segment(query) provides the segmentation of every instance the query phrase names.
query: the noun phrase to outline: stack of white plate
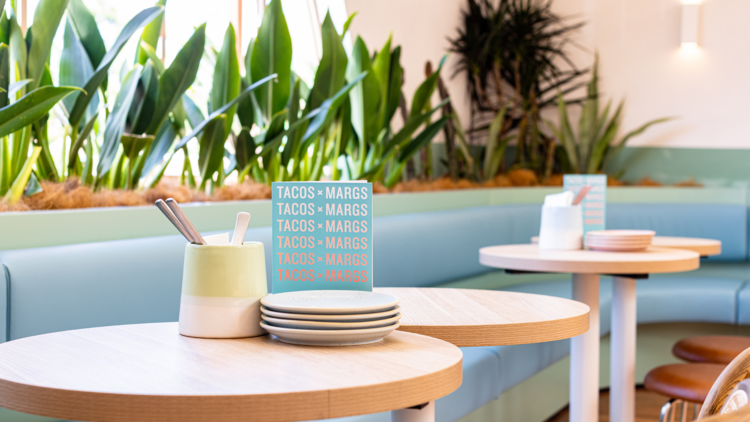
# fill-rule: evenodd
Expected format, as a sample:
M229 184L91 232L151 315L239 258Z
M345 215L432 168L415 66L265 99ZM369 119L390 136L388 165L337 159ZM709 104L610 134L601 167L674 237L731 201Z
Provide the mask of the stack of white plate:
M591 231L586 234L584 241L585 247L593 250L613 252L634 252L646 250L650 245L655 232L647 230L605 230L601 231Z
M261 326L284 342L296 344L324 346L352 345L373 343L381 340L400 326L399 320L401 316L398 304L400 300L394 296L381 293L345 290L317 290L292 292L268 295L261 300L262 321Z

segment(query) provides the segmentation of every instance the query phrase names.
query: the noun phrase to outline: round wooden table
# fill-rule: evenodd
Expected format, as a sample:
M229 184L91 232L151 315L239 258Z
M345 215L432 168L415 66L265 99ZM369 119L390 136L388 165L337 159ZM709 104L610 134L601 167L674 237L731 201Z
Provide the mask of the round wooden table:
M571 350L570 419L583 422L594 422L598 420L599 364L600 325L599 318L599 278L601 274L613 275L611 350L610 420L614 422L633 422L635 418L635 362L636 318L636 278L643 278L651 273L664 273L696 270L700 264L700 255L692 251L677 249L651 247L643 252L619 253L584 250L556 251L539 250L537 244L493 246L479 249L480 263L488 266L519 271L573 273L573 299L590 306L590 331L572 339Z
M461 347L513 345L544 342L570 338L585 333L589 328L589 307L582 303L562 298L534 294L470 289L434 288L376 288L375 291L386 293L399 297L402 316L400 330L435 337Z
M680 249L693 251L704 257L721 254L721 241L712 239L696 238L659 236L655 236L652 240L652 246L657 247Z
M717 255L721 254L721 248L722 244L719 240L699 238L660 236L654 236L652 239L652 246L659 247L688 250L696 252L702 257ZM532 244L538 244L539 236L534 236L530 239Z
M19 339L0 345L0 406L23 412L63 419L97 421L235 421L279 422L333 418L401 409L394 420L410 420L410 407L430 402L434 418L434 400L456 390L462 382L462 353L456 346L431 337L396 331L379 343L350 347L314 347L285 344L272 336L227 340L196 339L179 335L176 323L155 323L74 330Z

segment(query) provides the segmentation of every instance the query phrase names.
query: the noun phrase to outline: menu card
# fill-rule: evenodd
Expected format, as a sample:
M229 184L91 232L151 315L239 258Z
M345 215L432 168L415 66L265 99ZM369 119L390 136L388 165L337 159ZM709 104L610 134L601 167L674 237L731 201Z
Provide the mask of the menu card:
M372 184L365 182L274 182L272 186L272 243L272 287L273 293L308 290L357 290L372 291L372 250Z
M606 194L607 180L606 175L583 175L573 174L571 175L564 175L564 191L571 191L576 195L583 187L588 185L592 187L591 191L587 195L581 203L584 221L583 228L585 234L590 231L601 230L605 229Z

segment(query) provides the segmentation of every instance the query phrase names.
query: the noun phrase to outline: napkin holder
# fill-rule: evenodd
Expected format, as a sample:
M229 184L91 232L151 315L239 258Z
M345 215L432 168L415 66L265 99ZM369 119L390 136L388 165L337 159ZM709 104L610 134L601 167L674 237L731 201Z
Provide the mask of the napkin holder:
M204 245L190 244L186 245L179 319L179 333L186 336L204 338L239 338L263 335L267 332L260 327L260 300L268 294L267 287L264 247L262 242L246 242L238 246L224 244L218 245Z
M541 225L539 239L539 249L546 250L575 250L582 249L583 227L582 208L580 205L562 206L549 206L545 205L542 209Z

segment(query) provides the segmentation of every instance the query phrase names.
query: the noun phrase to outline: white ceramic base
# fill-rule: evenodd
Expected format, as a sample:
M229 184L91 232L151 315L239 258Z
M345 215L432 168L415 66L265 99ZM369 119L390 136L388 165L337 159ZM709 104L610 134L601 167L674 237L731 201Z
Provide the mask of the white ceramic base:
M316 346L336 346L359 345L373 343L380 341L386 336L401 326L399 322L395 324L385 327L351 330L317 330L295 329L271 326L264 321L261 323L268 332L275 335L279 340L286 343Z
M253 298L204 297L198 296L182 295L179 318L179 333L186 336L204 338L240 338L264 335L266 331L260 326L261 317L260 310L260 297Z

